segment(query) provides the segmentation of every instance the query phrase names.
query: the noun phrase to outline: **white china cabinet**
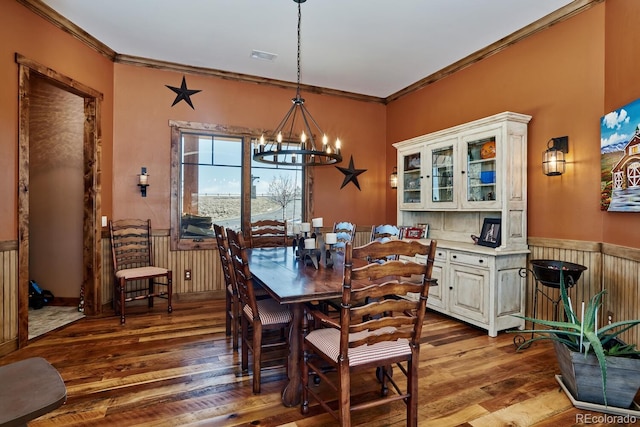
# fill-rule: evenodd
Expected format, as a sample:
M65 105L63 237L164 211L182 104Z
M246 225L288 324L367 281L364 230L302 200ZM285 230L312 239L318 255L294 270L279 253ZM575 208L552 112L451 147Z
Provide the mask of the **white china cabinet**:
M527 245L527 126L531 116L510 112L499 114L393 144L398 149L398 225L410 226L423 223L429 224L429 239L438 239L438 246L434 274L439 284L430 290L428 304L430 308L488 330L490 336L496 336L498 331L511 328L523 328L524 322L512 315L523 315L525 307L525 279L518 273L522 267L526 267ZM499 220L499 241L488 246L475 244L472 235L481 237L485 219Z

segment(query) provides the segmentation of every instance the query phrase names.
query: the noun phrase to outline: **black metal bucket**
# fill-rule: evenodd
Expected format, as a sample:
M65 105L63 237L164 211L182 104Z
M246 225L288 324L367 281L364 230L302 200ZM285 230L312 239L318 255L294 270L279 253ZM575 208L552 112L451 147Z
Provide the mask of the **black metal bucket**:
M560 273L562 271L566 287L573 287L580 277L583 271L587 269L585 266L569 262L553 260L531 260L530 262L533 268L533 273L537 281L547 286L556 288L560 288Z

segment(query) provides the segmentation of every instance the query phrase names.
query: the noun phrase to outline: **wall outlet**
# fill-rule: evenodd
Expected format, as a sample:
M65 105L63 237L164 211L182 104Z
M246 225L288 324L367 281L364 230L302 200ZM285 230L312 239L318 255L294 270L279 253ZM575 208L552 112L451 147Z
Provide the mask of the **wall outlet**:
M184 280L191 280L192 278L192 271L189 269L188 269L184 271Z

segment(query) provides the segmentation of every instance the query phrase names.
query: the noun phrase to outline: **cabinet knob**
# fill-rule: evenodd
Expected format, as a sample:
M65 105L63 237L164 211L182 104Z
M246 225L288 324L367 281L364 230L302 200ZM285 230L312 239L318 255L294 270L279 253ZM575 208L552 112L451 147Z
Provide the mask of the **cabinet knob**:
M465 174L466 173L463 169L461 172L461 174Z
M479 263L482 264L483 262L482 258L481 260L480 258Z
M456 259L458 257L456 255L452 255L452 258Z
M449 290L453 290L453 287L451 286L450 285Z

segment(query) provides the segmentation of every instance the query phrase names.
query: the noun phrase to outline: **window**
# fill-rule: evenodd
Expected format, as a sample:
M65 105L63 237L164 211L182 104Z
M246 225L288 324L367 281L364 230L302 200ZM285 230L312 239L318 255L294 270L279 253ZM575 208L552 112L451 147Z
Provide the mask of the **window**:
M290 227L295 223L300 223L302 216L302 166L285 167L257 162L251 160L251 222L263 219L287 220Z
M258 133L251 130L187 122L170 121L172 134L171 141L171 249L210 249L216 247L212 224L217 224L235 229L244 229L250 222L260 219L271 219L286 220L291 224L301 221L306 203L303 197L304 171L302 167L265 164L252 161L251 139Z

